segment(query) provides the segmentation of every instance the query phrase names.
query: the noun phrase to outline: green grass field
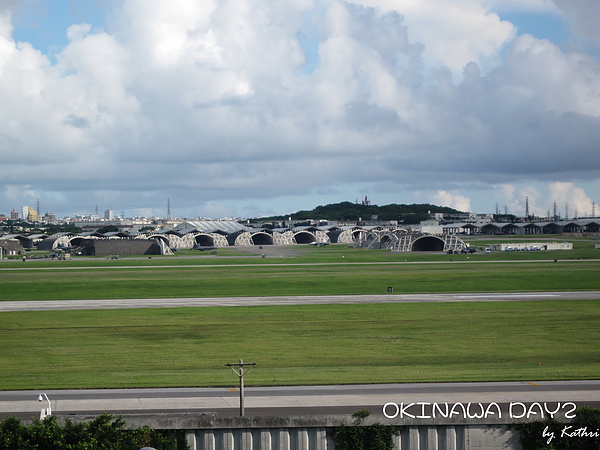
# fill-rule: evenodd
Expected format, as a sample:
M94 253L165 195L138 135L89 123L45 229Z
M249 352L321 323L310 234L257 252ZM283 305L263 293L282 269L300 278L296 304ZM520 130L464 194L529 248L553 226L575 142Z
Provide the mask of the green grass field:
M116 260L82 258L69 261L32 260L28 261L2 261L0 269L0 301L13 300L197 297L296 295L373 294L387 292L387 287L393 287L396 293L525 291L582 290L600 290L600 271L599 250L595 250L591 240L576 241L573 251L477 253L473 255L451 255L435 253L393 253L389 251L355 249L342 245L323 247L300 246L289 249L293 256L263 258L235 249L220 249L217 256L206 256L197 252L181 252L181 256L165 258L128 258ZM473 245L488 244L487 240L473 239Z
M495 263L481 264L472 263L434 264L382 264L372 265L352 264L336 265L200 267L148 268L132 268L92 270L53 270L0 272L0 300L21 300L198 297L295 295L377 294L387 292L387 287L393 287L395 293L467 292L600 290L600 262L592 261L574 262Z
M235 385L238 381L224 365L241 359L259 364L245 380L249 385L265 385L507 380L576 379L597 378L600 373L600 349L597 345L600 311L595 301L549 301L548 302L337 305L273 307L200 308L105 311L28 312L3 313L0 330L1 389L179 386L208 386Z
M0 389L36 389L110 387L209 386L234 385L238 381L224 365L242 359L259 364L246 379L247 385L261 385L509 380L584 379L600 378L599 301L534 301L528 302L341 305L69 311L0 313ZM388 285L394 287L394 293L600 290L600 264L591 241L581 241L574 251L501 253L488 255L398 254L337 246L299 248L296 257L275 258L243 257L238 250L220 251L218 257L53 261L1 262L0 269L0 301L16 300L304 295L386 293Z

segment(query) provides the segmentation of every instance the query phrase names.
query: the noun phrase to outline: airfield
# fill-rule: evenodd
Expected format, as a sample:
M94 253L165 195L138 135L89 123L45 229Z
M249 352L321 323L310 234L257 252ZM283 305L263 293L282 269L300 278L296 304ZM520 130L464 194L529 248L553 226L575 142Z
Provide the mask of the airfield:
M4 376L0 398L1 411L28 414L39 406L28 399L40 388L49 394L57 411L91 413L105 410L126 412L195 411L236 414L236 381L223 365L241 359L258 363L246 380L249 414L344 414L366 407L379 407L384 399L420 399L424 401L574 401L594 405L600 401L598 339L600 287L599 263L591 241L571 252L487 255L397 254L336 246L309 248L270 246L225 252L214 255L182 254L174 258L82 259L78 261L1 261L0 280L5 288L0 302Z

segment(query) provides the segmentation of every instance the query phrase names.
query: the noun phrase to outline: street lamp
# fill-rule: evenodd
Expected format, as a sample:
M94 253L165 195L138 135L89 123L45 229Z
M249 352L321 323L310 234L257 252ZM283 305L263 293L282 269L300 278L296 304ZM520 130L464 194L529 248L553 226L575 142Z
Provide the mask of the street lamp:
M40 420L42 420L51 415L52 415L51 406L50 401L48 397L45 393L42 393L38 395L38 401L41 402L45 399L48 403L48 407L46 408L42 408L40 414Z

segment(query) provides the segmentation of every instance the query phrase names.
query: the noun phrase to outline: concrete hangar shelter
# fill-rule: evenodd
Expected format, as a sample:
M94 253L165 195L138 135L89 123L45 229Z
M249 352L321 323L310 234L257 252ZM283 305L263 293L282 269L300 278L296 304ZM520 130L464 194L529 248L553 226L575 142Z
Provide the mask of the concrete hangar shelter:
M187 221L176 227L169 230L150 233L146 237L164 239L169 245L174 250L204 247L216 247L264 245L287 245L317 243L352 243L354 238L351 230L340 229L335 227L326 228L318 227L300 227L289 229L250 228L234 221Z
M393 251L438 251L459 250L467 247L461 239L455 236L442 237L408 232L402 229L394 229L378 226L371 227L351 226L340 227L334 226L307 226L291 228L270 229L266 228L248 228L234 221L228 222L224 221L204 222L185 222L178 227L164 232L159 235L167 238L170 246L173 250L206 247L217 247L263 245L327 244L342 243L377 249L389 249ZM155 237L160 236L155 232L147 237Z
M233 246L314 244L321 245L340 243L375 249L387 249L400 252L417 251L438 251L459 250L467 246L457 236L439 236L410 233L402 229L394 229L378 226L369 227L353 226L338 227L334 226L317 227L311 226L275 229L261 228L250 228L234 221L187 221L172 229L143 233L132 233L114 232L103 234L96 232L90 232L78 234L60 233L47 237L38 243L39 250L62 250L87 255L101 256L118 255L149 255L170 254L174 251L186 249L197 249L201 250Z

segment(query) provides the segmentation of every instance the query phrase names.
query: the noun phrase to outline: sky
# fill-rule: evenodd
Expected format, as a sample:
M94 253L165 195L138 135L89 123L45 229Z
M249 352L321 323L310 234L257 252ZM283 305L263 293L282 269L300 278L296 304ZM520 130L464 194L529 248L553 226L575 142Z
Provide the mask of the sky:
M245 0L0 0L0 215L27 205L62 217L114 210L116 215L173 217L246 218L282 215L326 204L367 199L376 205L427 203L473 212L525 215L526 202L532 215L558 214L564 218L600 215L600 49L600 0L307 0L269 2Z

